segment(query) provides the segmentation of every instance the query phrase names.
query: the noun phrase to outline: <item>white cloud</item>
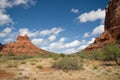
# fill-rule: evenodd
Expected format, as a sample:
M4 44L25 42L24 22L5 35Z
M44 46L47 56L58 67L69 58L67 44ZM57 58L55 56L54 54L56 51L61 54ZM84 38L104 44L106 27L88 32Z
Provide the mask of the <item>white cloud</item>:
M67 38L63 37L58 41L61 43L63 43L66 39Z
M87 44L83 44L85 45L81 45L80 47L78 47L79 52L80 51L84 49L88 46L90 45Z
M93 10L87 13L87 12L82 14L78 17L75 19L80 20L78 21L85 23L83 22L91 21L95 21L99 19L102 20L104 20L105 16L105 10L98 9L97 11Z
M6 9L11 8L14 6L16 6L23 5L28 6L28 4L30 4L34 5L35 4L35 0L0 0L0 26L2 26L8 24L13 24L14 22L13 23L12 19L9 14L5 13L7 12Z
M13 38L8 37L10 38L4 39L5 44L6 43L10 43L9 42L13 41Z
M0 0L0 9L4 9L13 6L11 5L10 1L7 0ZM12 1L12 0L11 0Z
M49 44L49 46L45 47L44 48L44 49L52 51L56 51L57 50L71 48L76 47L80 45L80 41L76 40L73 41L69 43L64 43L64 42L66 38L61 38L58 42L54 42Z
M82 43L76 47L77 46L70 48L71 47L66 48L68 47L65 48L64 46L65 50L64 49L63 53L68 54L74 53L80 51L84 49L88 46L94 42L95 38L91 38L91 40L89 41L84 40L80 41Z
M99 26L95 28L91 34L92 35L96 35L100 34L104 32L104 25L99 25Z
M69 48L71 49L66 49L63 53L67 54L71 54L79 51L74 48Z
M38 45L43 45L47 43L47 41L45 39L41 38L33 38L31 42L34 44L40 46Z
M28 6L28 4L32 4L33 5L37 2L34 0L0 0L0 9L4 9L13 7L14 6L24 5Z
M94 28L92 32L91 33L89 32L84 33L84 36L82 37L86 38L92 36L94 36L102 34L104 31L104 25L102 24Z
M63 31L63 30L60 26L59 28L53 27L52 29L48 30L49 29L41 31L40 32L39 34L42 36L50 35L51 34L56 35Z
M72 42L68 43L63 46L65 48L75 47L79 45L80 45L80 41L76 40L75 40Z
M5 24L13 23L12 18L11 20L10 15L7 14L3 12L5 11L3 11L1 9L0 14L0 26L1 26Z
M23 36L24 35L26 34L30 37L35 37L39 36L44 37L49 35L50 37L47 39L52 40L53 38L53 42L55 38L56 40L56 37L59 33L63 31L63 29L61 27L57 28L53 27L52 29L48 30L48 29L40 31L41 30L36 30L32 31L27 28L23 28L19 29L19 34Z
M90 36L90 34L91 33L87 32L83 34L85 35L82 37L86 38Z
M30 37L34 37L38 36L38 31L31 31L27 28L21 28L20 30L19 28L19 33L22 37L23 36L26 34Z
M75 14L79 12L79 9L72 8L71 11L71 12L75 13Z
M9 34L11 33L12 29L12 28L7 27L2 31L0 33L0 37L5 37Z
M56 36L54 35L50 35L52 36L48 37L49 41L51 42L55 40L56 38Z
M96 38L92 38L91 40L87 42L88 45L93 43L95 39Z

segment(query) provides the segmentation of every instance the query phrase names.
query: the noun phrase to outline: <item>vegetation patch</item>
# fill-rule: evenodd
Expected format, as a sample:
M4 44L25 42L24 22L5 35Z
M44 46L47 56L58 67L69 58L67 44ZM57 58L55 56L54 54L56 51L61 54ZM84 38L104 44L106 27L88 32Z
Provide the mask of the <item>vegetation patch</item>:
M35 66L40 69L43 69L43 67L44 66L40 65Z
M82 69L82 63L78 63L80 62L76 59L68 57L66 57L62 58L62 59L58 61L53 63L52 67L56 69L65 70L63 71L73 70L77 70Z

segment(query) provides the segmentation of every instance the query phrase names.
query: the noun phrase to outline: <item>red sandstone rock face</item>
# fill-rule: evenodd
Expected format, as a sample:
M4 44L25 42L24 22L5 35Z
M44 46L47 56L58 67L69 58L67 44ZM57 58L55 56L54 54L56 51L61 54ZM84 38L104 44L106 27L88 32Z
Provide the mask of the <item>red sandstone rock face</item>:
M6 44L0 52L0 54L4 54L13 53L17 55L33 55L38 56L36 55L43 54L48 53L48 52L41 49L33 45L30 41L28 36L26 35L24 36L18 36L16 41L15 42Z
M85 50L89 51L100 48L103 46L112 42L114 42L118 40L120 40L120 0L110 0L110 1L106 8L106 12L105 23L105 32L103 33L102 34L100 37L96 38L93 44L85 49Z

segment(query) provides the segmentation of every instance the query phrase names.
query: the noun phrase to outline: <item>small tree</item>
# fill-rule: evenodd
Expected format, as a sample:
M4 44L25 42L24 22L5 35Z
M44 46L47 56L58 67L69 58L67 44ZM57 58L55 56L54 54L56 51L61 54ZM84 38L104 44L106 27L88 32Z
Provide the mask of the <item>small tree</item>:
M111 60L115 61L116 64L120 66L120 64L118 60L120 57L120 48L114 45L108 45L104 47L103 50L104 60L106 61L110 61Z

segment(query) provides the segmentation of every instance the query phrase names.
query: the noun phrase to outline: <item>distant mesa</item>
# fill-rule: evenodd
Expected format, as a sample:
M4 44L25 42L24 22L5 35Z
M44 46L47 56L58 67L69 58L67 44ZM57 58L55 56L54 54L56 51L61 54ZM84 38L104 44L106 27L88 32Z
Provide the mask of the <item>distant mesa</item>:
M16 41L12 43L8 43L1 47L0 54L4 54L5 55L10 53L14 53L16 55L25 55L36 56L41 54L45 54L50 55L48 54L49 52L44 50L37 47L31 43L28 36L26 35L23 36L18 36Z
M106 30L102 33L102 35L95 39L94 43L86 48L85 50L89 51L100 48L103 46L112 42L116 42L116 41L120 40L120 0L110 0L109 4L107 6L105 12L106 10L105 25L104 29Z

